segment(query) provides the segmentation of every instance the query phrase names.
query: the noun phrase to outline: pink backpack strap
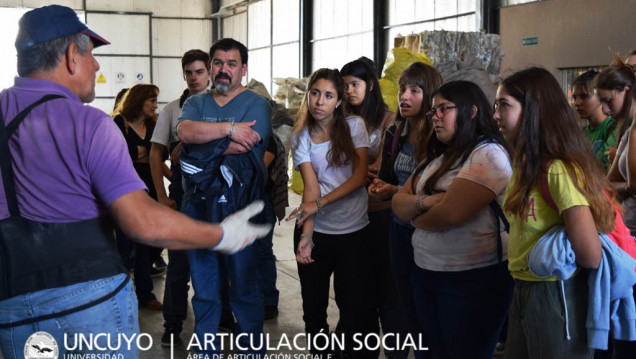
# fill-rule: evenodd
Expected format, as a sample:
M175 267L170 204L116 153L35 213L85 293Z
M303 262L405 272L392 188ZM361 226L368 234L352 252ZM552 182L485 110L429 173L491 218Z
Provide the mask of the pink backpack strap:
M552 160L547 160L543 162L540 170L539 177L540 192L545 202L554 210L558 213L558 209L552 197L550 192L548 183L547 174L549 168Z

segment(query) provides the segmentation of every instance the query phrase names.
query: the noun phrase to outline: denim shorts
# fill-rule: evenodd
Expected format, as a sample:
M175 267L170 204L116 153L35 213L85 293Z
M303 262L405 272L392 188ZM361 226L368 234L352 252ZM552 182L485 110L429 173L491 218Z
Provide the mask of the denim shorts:
M0 330L0 347L5 359L23 358L27 341L31 335L37 332L45 332L54 338L59 352L59 358L63 358L65 353L72 354L123 354L125 358L137 358L139 354L136 338L139 334L138 317L138 306L132 283L124 273L97 280L80 283L65 287L49 289L23 294L0 302L0 324L16 322L53 313L60 312L83 305L112 293L125 280L129 281L116 295L101 303L71 314ZM78 339L95 337L99 334L96 346L78 345ZM127 340L135 336L130 348Z

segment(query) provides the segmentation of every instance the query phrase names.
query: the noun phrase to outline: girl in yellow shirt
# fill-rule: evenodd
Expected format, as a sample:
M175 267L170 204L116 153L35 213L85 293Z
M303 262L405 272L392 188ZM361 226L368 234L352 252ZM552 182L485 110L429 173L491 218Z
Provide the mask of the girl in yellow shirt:
M565 225L579 267L597 268L601 258L601 246L597 232L608 233L614 228L615 212L610 201L603 193L612 193L603 171L582 131L578 130L577 122L557 81L547 70L540 68L528 68L512 75L503 81L497 92L494 117L503 135L513 146L513 173L506 191L503 208L510 223L509 248L509 269L516 281L510 313L505 358L592 358L593 350L588 348L585 324L587 307L587 275L581 270L571 278L561 283L555 277L537 278L529 272L526 256L539 239L554 225ZM558 211L548 206L540 191L541 170L546 172L549 191ZM550 166L545 168L549 160Z

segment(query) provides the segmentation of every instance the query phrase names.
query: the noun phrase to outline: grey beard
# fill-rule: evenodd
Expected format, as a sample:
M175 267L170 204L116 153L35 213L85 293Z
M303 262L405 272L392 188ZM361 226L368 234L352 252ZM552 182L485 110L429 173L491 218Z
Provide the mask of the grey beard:
M215 89L221 92L227 92L230 88L230 83L226 83L215 80L213 84Z

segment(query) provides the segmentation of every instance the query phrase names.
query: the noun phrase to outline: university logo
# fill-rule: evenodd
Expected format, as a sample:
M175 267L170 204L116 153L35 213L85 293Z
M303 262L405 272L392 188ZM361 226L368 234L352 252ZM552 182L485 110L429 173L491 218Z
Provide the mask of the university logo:
M27 359L57 359L59 352L57 343L53 336L46 332L40 331L32 334L26 341L24 349L24 357Z

